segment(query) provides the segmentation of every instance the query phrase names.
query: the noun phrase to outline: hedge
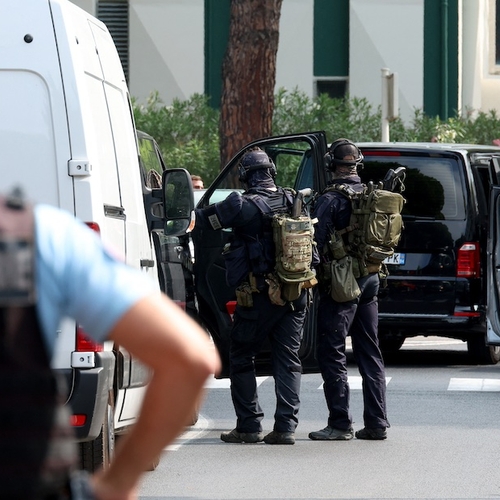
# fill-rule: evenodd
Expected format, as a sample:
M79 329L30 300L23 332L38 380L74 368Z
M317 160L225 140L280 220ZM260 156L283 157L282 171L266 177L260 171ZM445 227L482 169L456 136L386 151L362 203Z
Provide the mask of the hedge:
M219 111L210 107L208 97L201 94L195 94L186 100L175 99L171 105L165 106L157 92L152 92L145 105L139 105L134 98L132 104L137 128L155 137L167 166L184 168L204 179L206 187L212 182L220 170L218 129ZM297 89L291 91L281 88L276 94L273 121L273 136L315 130L324 130L329 141L339 137L346 137L356 142L380 141L381 107L374 108L366 99L354 98L333 99L324 94L312 98ZM405 124L399 117L390 124L390 140L411 142L424 141L479 144L500 144L500 120L495 109L487 112L468 110L462 116L458 114L446 120L425 115L422 110L416 109L411 123Z

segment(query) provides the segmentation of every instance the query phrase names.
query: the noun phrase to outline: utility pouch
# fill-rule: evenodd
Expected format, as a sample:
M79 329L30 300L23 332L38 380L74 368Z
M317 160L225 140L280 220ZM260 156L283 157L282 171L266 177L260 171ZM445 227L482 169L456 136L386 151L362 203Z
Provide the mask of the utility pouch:
M388 281L389 271L385 263L382 263L378 272L380 281L380 288L386 288L388 285Z
M244 282L237 287L235 291L236 295L237 304L242 307L246 307L249 308L253 307L252 288L248 282Z
M282 296L286 301L291 302L297 299L300 295L302 291L303 286L303 282L298 282L296 283L284 283L282 286Z
M368 271L366 267L363 263L359 258L353 258L352 261L352 266L353 274L356 279L366 276L368 273Z
M272 304L282 306L286 304L286 301L282 297L282 293L281 284L275 275L269 274L265 282L268 284L268 293L270 300Z
M352 258L346 255L345 257L339 260L333 260L331 263L331 298L337 302L347 302L356 299L361 293L357 282L353 272L353 265Z
M347 255L345 250L344 243L342 237L335 232L333 232L328 242L328 246L332 256L332 260L340 260Z
M248 277L248 281L252 293L259 293L259 290L256 276L251 272L250 272Z

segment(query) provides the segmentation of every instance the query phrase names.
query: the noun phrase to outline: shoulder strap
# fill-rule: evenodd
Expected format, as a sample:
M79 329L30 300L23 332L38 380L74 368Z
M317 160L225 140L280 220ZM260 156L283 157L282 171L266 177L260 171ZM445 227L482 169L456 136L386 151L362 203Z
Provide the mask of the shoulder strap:
M342 194L348 198L352 200L357 197L358 197L360 193L356 192L352 187L347 184L335 184L328 186L323 192L323 193L332 192L337 192Z
M264 215L270 214L273 212L272 208L267 204L263 197L258 194L247 194L246 197L257 206L257 207Z
M341 194L350 200L353 208L353 212L355 207L354 205L355 201L360 199L362 192L355 191L352 187L347 184L334 184L327 187L322 193L333 192L337 192ZM353 231L357 228L355 217L353 217L354 213L352 213L351 218L349 225L344 228L339 230L335 230L336 234L340 236Z
M273 214L285 211L290 211L293 205L294 191L290 189L278 188L277 192L268 192L268 191L261 193L257 192L246 194L246 197L255 204L264 215L273 215Z

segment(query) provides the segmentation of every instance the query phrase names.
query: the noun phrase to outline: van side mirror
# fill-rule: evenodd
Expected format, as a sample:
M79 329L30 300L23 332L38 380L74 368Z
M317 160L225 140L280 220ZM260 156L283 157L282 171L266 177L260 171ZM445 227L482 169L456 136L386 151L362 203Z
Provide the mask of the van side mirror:
M186 233L189 229L192 221L194 206L194 199L192 183L190 175L187 170L179 168L172 168L164 171L162 177L162 195L164 211L164 234L168 236L178 236Z

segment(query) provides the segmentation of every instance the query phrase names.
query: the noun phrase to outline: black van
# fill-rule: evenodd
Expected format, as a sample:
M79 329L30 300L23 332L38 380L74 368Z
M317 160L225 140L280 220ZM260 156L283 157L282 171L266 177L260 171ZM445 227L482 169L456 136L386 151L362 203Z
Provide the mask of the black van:
M481 363L495 363L499 361L500 347L486 344L486 275L489 191L496 178L497 163L490 160L500 156L500 148L491 146L451 145L432 143L358 143L365 157L361 178L365 181L382 179L389 168L406 166L404 221L405 229L395 255L388 264L390 274L387 287L380 292L380 341L384 350L398 350L407 337L422 335L441 336L465 340L475 360ZM238 181L237 165L246 148L258 145L272 158L277 167L277 184L298 189L309 187L320 193L328 182L329 174L324 167L323 157L327 149L327 140L323 131L276 137L270 137L253 142L238 152L206 191L198 206L206 206L220 198L220 193L243 188ZM224 365L222 376L227 376L229 339L235 297L234 290L226 285L222 249L230 236L230 230L212 231L195 227L192 235L195 251L194 275L199 319L210 332L222 356ZM315 358L316 306L314 301L306 322L301 350L304 372L318 372ZM269 351L264 350L256 361L259 374L269 374L270 360Z
M500 358L500 347L485 345L487 292L486 268L487 260L489 197L491 185L496 183L495 164L491 162L492 158L500 156L500 148L478 145L398 143L386 144L360 143L365 159L365 167L361 174L363 180L380 180L389 168L406 167L404 219L405 228L393 258L388 266L390 271L389 286L380 291L379 326L381 347L386 350L398 350L406 338L417 335L433 335L461 339L467 342L469 351L479 363L497 363Z

